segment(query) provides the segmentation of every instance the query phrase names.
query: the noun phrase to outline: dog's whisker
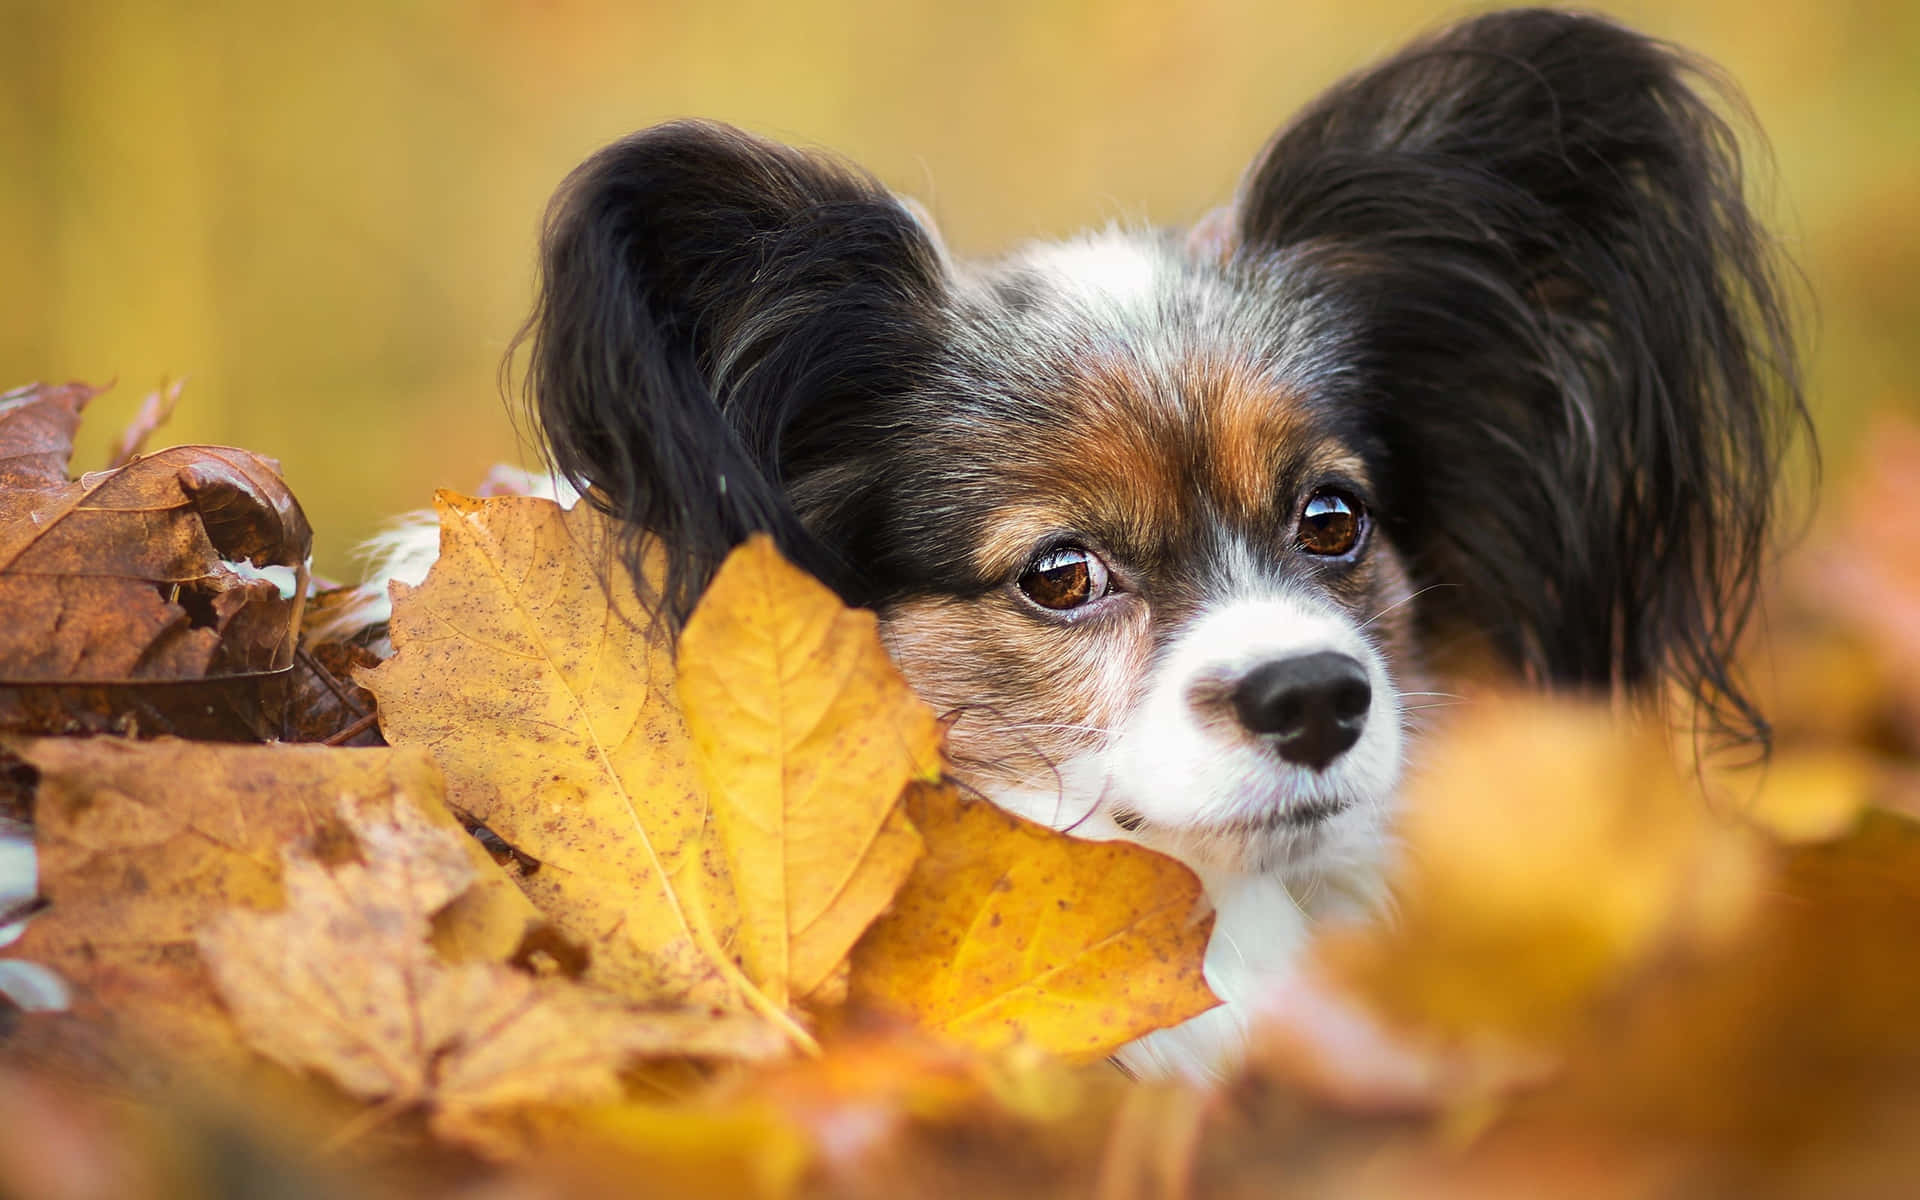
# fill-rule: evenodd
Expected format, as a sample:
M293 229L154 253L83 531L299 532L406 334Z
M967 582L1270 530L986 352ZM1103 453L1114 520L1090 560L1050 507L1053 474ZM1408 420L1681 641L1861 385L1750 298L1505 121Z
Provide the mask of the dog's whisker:
M1423 587L1390 604L1362 622L1355 628L1363 630L1376 621L1395 610L1411 602L1423 594L1442 588L1456 587L1456 584L1441 582Z
M1082 732L1114 737L1120 736L1120 730L1097 726L1066 723L1021 723L997 726L1001 732L1014 732L1028 730L1049 729Z

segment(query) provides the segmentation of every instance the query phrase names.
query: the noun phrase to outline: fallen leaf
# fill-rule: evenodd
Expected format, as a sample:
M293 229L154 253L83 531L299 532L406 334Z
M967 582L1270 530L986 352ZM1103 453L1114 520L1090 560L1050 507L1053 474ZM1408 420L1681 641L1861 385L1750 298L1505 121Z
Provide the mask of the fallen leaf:
M56 387L30 385L0 394L0 493L59 488L67 482L67 471L83 409L101 391L78 382Z
M579 1104L620 1098L620 1071L641 1057L753 1057L777 1051L783 1043L759 1020L688 1011L644 1011L615 996L560 979L539 979L496 962L449 963L433 948L432 921L479 876L469 840L415 806L373 802L346 801L339 813L343 828L301 850L283 851L284 910L221 912L199 929L198 948L243 1036L254 1049L290 1068L320 1071L361 1099L430 1107L438 1130L458 1138L476 1112L528 1103Z
M13 618L0 629L0 679L9 682L109 682L139 679L179 679L281 669L290 664L303 586L284 596L277 584L234 570L233 563L304 569L313 535L274 462L246 451L208 446L176 446L111 470L68 482L65 471L81 409L93 392L72 384L64 389L33 389L0 397L0 608Z
M352 845L339 812L362 802L411 807L441 828L475 866L475 893L440 936L460 954L504 960L517 948L537 914L439 804L441 777L421 751L333 751L317 747L227 747L176 741L50 738L7 743L36 773L34 812L40 890L47 904L6 954L49 966L74 985L76 1013L156 1047L239 1071L245 1056L195 948L198 930L217 914L233 910L275 910L285 902L278 855L290 843Z
M693 765L665 634L649 623L627 574L617 566L606 519L584 505L566 512L550 502L520 497L475 501L443 491L435 498L443 530L440 558L419 588L394 584L393 658L358 679L377 696L383 734L391 744L429 748L448 775L449 803L543 865L519 881L537 907L591 954L585 977L626 995L670 1005L744 1006L753 990L726 951L738 928L726 866Z
M133 680L120 683L0 683L0 730L22 735L70 735L104 733L126 736L174 736L203 741L255 743L276 740L297 740L288 718L291 670L185 679Z
M329 745L383 745L377 726L375 697L353 681L354 670L376 667L382 659L371 651L353 643L325 642L296 651L293 692L289 699L284 741L321 741Z
M1080 842L943 787L915 784L905 806L928 849L887 913L854 948L851 1001L908 1019L923 1028L986 1050L1021 1044L1068 1056L1097 1058L1144 1034L1194 1016L1218 1004L1199 970L1212 925L1199 883L1187 867L1131 844Z
M450 774L452 803L541 867L520 877L534 902L591 953L584 977L648 1002L754 1008L787 1026L802 1046L811 1040L783 1014L793 1001L833 985L850 946L891 897L918 853L918 840L897 805L903 783L938 772L937 724L884 657L870 616L850 614L831 593L779 561L769 542L755 541L737 551L707 594L676 654L615 558L608 521L585 504L568 512L537 498L470 500L441 493L442 555L423 586L395 589L392 660L360 677L378 698L384 735L393 743L429 746Z
M911 693L881 646L872 613L849 610L827 589L780 558L770 539L757 535L727 559L681 636L678 654L682 703L741 915L736 947L746 972L779 1005L812 992L826 982L870 923L887 906L921 853L920 839L899 807L899 794L910 778L938 779L940 732L932 712Z

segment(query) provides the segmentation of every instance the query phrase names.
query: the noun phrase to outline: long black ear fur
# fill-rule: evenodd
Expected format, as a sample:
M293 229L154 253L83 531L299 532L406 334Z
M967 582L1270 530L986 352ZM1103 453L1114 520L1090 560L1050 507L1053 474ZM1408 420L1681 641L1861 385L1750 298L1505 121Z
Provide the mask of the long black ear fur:
M798 519L786 497L793 479L857 454L863 431L876 425L875 404L906 381L931 352L935 303L944 285L939 255L912 216L876 182L840 166L711 122L681 122L647 129L597 153L567 179L550 208L542 248L540 297L526 331L532 348L527 387L556 469L585 490L593 503L661 539L669 553L664 612L682 620L726 552L754 530L770 531L788 557L831 584L841 585L848 570Z
M1357 313L1366 401L1390 453L1388 523L1398 545L1413 554L1416 583L1444 585L1423 598L1433 635L1478 628L1507 659L1543 682L1641 689L1673 676L1689 685L1719 728L1765 740L1766 726L1734 680L1729 657L1752 608L1785 441L1807 422L1779 261L1747 205L1736 138L1702 95L1719 92L1711 75L1673 49L1591 16L1523 9L1458 25L1337 86L1279 134L1242 184L1238 216L1242 252L1315 262Z

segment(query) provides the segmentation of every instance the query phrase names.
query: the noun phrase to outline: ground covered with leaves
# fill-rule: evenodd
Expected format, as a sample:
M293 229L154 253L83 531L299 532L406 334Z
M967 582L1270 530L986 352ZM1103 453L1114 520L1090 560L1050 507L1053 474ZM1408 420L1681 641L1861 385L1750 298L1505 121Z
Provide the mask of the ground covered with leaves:
M946 779L939 722L891 669L868 614L850 610L756 539L731 557L676 642L613 563L616 534L587 506L440 494L442 559L424 584L395 595L390 655L301 636L338 599L305 577L312 533L273 462L233 448L140 449L165 412L159 396L106 471L71 478L72 439L90 390L74 384L0 395L0 1129L0 1194L30 1198L169 1195L922 1195L1666 1196L1896 1194L1920 1176L1920 634L1920 433L1890 428L1841 514L1848 539L1813 537L1785 569L1749 666L1778 728L1772 760L1744 768L1645 717L1481 687L1432 723L1408 794L1393 919L1320 937L1296 989L1277 998L1246 1070L1219 1086L1130 1081L1104 1060L1118 1045L1213 1005L1199 968L1212 919L1189 871L1138 847L1080 842L1004 814Z

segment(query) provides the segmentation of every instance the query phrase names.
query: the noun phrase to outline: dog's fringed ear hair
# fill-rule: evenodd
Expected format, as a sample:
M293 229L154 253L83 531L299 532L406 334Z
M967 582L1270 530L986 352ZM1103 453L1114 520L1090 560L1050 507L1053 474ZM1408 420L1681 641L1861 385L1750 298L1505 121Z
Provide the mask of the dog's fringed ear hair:
M1780 260L1747 205L1736 137L1706 99L1723 91L1707 71L1671 48L1594 17L1536 9L1492 15L1456 26L1339 85L1278 134L1244 180L1236 212L1239 255L1295 260L1346 303L1359 345L1363 402L1390 455L1385 523L1412 560L1417 584L1442 585L1421 600L1435 636L1475 628L1520 670L1545 683L1647 689L1670 677L1687 684L1720 730L1766 741L1767 727L1733 677L1730 656L1753 607L1785 444L1806 422Z
M931 313L945 282L939 252L911 214L876 182L837 164L714 123L682 122L651 128L602 150L568 177L550 208L542 247L540 296L525 333L532 343L526 386L555 467L605 510L660 538L668 553L664 613L683 620L726 552L753 531L769 531L789 558L836 587L848 571L800 522L787 498L792 481L855 453L876 400L896 388L932 350Z

